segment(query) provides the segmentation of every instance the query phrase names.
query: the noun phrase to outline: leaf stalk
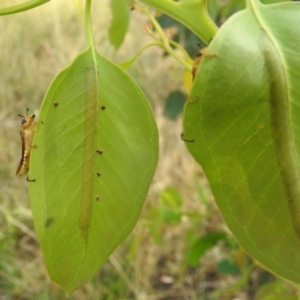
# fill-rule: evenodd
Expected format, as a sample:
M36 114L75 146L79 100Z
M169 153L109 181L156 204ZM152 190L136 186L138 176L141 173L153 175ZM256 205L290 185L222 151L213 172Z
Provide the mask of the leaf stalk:
M85 27L87 39L89 45L91 49L93 54L93 59L96 66L96 52L94 40L92 29L91 14L91 10L92 0L86 0L85 15Z
M148 8L143 6L142 10L147 16L153 25L159 35L161 44L164 49L168 53L188 70L192 70L192 61L186 51L177 43L173 41L170 41L169 39L164 32L164 31L153 15L150 13ZM171 46L171 45L175 46L181 50L184 54L186 59L182 59L174 50ZM153 38L157 39L154 35L150 33L151 34Z
M7 15L22 12L36 7L46 3L50 1L51 0L32 0L25 3L13 6L6 8L0 9L0 15Z

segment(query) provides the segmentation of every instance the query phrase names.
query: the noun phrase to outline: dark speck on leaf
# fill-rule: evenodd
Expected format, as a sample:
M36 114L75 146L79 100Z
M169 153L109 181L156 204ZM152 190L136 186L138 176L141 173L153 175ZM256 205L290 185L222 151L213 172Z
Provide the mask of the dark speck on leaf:
M51 218L47 218L44 225L45 227L49 227L53 221L54 219L52 216Z

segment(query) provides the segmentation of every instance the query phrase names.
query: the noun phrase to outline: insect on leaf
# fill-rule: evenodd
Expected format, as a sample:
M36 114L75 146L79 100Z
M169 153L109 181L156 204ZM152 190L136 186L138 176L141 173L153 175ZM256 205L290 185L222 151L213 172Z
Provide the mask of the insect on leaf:
M30 155L32 147L33 149L32 141L34 136L36 124L35 119L35 115L29 115L28 112L28 108L27 111L26 115L20 115L18 116L22 117L21 125L21 130L20 134L22 146L22 150L21 157L16 173L17 176L21 176L27 174L29 169Z
M37 128L34 144L38 147L32 151L29 176L37 181L29 185L30 198L37 235L42 246L47 269L52 280L58 283L70 294L93 277L112 252L126 237L134 227L138 219L156 166L158 154L158 137L157 128L149 104L140 90L128 76L121 69L97 54L95 64L90 47L77 57L72 64L56 77L45 96L38 119L43 121L43 125Z

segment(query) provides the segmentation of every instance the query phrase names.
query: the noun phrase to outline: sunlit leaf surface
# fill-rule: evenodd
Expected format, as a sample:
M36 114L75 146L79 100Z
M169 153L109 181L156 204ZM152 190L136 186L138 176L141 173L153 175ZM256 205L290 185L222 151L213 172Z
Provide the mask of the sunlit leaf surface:
M285 3L265 6L251 0L246 10L235 15L225 23L208 47L207 53L216 53L216 57L210 56L204 57L200 65L190 96L190 101L186 106L184 121L184 138L195 141L186 143L188 148L195 158L203 167L218 205L226 222L244 249L259 262L277 274L300 284L300 179L299 175L300 133L300 28L299 24L300 8L299 3Z
M37 182L29 183L30 198L36 230L43 249L46 266L52 280L58 283L70 294L96 274L101 266L116 247L130 232L136 223L144 201L157 163L158 143L157 129L149 104L140 90L128 76L119 68L99 55L96 56L96 65L93 61L92 51L88 49L76 58L70 66L58 75L50 87L42 106L39 117L43 124L38 124L34 143L36 147L32 152L29 177Z

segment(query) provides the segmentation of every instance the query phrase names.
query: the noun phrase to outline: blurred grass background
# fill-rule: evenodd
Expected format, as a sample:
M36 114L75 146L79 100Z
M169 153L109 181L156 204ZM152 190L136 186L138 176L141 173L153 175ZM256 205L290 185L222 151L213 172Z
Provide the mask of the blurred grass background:
M165 116L165 100L171 92L183 90L182 81L183 69L172 57L164 56L162 49L150 48L142 54L134 66L128 70L147 96L152 106L160 132L160 160L140 220L131 235L117 249L93 280L77 291L70 299L138 299L142 300L221 299L260 299L257 292L268 287L294 299L295 289L256 267L238 245L226 228L216 207L201 169L193 160L180 138L181 130L181 115L173 120ZM84 1L74 0L53 0L45 5L23 13L0 17L0 134L0 300L65 299L65 294L58 286L50 281L44 267L42 253L35 234L28 197L26 179L14 176L21 155L20 126L19 113L25 113L27 106L31 112L37 113L46 90L53 78L74 59L76 55L86 47L84 24ZM108 32L111 16L108 0L99 0L93 2L93 25L98 52L117 63L130 58L143 46L152 40L143 29L148 20L140 13L133 11L129 29L124 43L117 54L108 41ZM0 1L1 7L22 1Z

